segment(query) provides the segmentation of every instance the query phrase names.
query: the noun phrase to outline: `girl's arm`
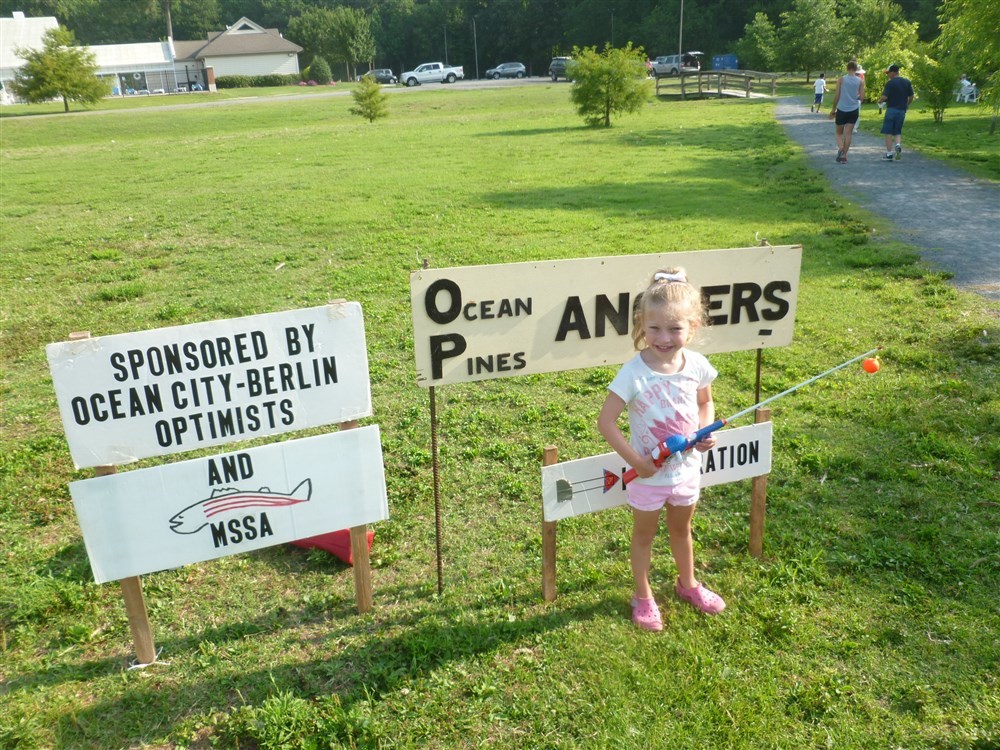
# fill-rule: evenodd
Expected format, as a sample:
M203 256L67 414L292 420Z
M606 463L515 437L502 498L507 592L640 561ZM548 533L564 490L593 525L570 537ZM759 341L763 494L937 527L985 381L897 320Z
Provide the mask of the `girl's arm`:
M699 428L712 424L715 420L715 415L714 402L710 385L698 389L697 394L697 400L699 411ZM714 433L708 435L705 439L695 444L695 448L701 452L704 452L712 448L717 443Z
M609 391L600 413L597 424L599 431L615 452L627 463L635 469L640 477L646 478L654 475L658 469L654 463L651 456L643 456L637 453L628 442L618 425L618 420L626 407L626 403L619 395Z
M838 77L835 93L832 104L832 108L829 117L834 117L837 110L839 99L840 93L841 79Z

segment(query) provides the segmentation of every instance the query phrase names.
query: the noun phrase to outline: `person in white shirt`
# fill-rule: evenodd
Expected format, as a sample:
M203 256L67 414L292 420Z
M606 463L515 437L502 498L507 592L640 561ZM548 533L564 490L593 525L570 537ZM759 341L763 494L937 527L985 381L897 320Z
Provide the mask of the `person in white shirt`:
M823 99L824 95L827 91L827 84L825 78L825 73L821 73L814 83L814 102L810 109L811 112L819 112L822 107Z

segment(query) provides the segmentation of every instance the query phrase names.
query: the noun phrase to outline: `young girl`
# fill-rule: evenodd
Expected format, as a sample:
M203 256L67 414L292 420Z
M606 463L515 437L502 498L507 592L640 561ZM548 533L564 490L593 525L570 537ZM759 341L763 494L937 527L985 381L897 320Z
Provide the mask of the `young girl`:
M660 468L655 465L650 454L656 445L672 435L687 436L714 421L714 405L710 385L718 374L703 355L686 348L703 322L704 312L699 290L689 283L681 267L656 272L648 288L636 300L633 311L633 341L638 354L624 364L612 383L598 420L598 428L609 444L640 476L626 487L633 515L631 561L635 590L631 603L633 621L638 627L655 631L662 630L662 620L649 583L651 551L662 507L667 506L667 526L671 548L678 570L675 593L703 612L716 614L725 608L723 599L700 584L695 578L691 524L700 490L700 457L693 449L669 458ZM627 406L631 439L627 440L618 425L618 419ZM694 446L701 453L716 444L711 435Z

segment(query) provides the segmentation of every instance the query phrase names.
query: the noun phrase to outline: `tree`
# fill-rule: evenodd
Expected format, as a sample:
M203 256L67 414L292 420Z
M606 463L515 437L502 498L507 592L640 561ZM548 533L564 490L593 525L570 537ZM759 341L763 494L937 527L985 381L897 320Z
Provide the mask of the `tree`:
M773 71L776 67L779 44L777 30L765 13L759 11L751 22L744 27L744 36L736 43L736 51L744 69L760 71Z
M286 36L302 47L306 58L311 61L316 57L323 57L329 61L335 59L336 33L336 25L333 11L323 8L311 8L289 20Z
M14 52L26 62L16 71L13 87L17 95L30 103L38 103L58 98L63 100L65 113L69 111L69 102L95 103L109 93L108 86L96 75L97 67L94 54L84 47L76 47L73 33L63 26L45 32L42 38L43 46L40 50L18 49Z
M373 60L376 50L370 17L363 12L354 8L338 7L332 11L333 21L334 59L345 62L347 77L350 81L355 77L357 63Z
M371 123L378 119L388 116L387 95L383 90L381 86L372 75L365 75L351 93L356 105L350 109L350 113L365 117Z
M991 134L996 132L1000 107L1000 47L997 43L996 33L1000 25L1000 0L944 0L941 12L941 35L938 41L939 47L952 55L964 65L970 75L975 75L980 92L980 100L992 109Z
M867 51L877 45L888 32L897 24L904 21L902 8L892 0L841 0L841 14L844 19L846 33L849 40L849 48L855 51L863 59Z
M579 113L589 125L611 127L611 115L638 112L650 96L650 83L647 78L644 51L628 43L624 48L612 48L609 43L601 54L594 47L574 48L572 61L567 72L574 81L570 96Z
M893 63L900 66L904 76L912 71L912 66L917 55L915 51L919 45L917 34L918 24L904 22L894 26L873 49L867 52L864 61L867 70L865 101L874 102L879 98L887 80L886 68ZM916 96L920 97L921 93L918 89Z
M823 71L840 68L845 55L846 43L843 20L837 16L835 0L795 0L792 9L781 14L782 24L779 34L781 60L790 71L804 71L808 83L811 71Z
M935 122L939 123L943 122L944 113L954 100L954 92L957 80L960 74L960 70L954 62L946 60L938 61L926 54L920 54L914 59L912 74L914 88L920 91L922 103L931 109Z

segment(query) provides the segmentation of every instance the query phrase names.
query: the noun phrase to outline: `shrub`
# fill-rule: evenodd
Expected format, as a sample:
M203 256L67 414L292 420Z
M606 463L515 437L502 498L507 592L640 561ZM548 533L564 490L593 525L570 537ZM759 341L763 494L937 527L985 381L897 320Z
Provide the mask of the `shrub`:
M272 87L294 85L301 79L296 74L266 74L257 76L239 75L232 75L220 76L216 78L216 86L220 89L263 87Z
M252 86L252 77L244 75L227 75L216 77L216 85L219 89L242 88L248 88Z
M913 81L915 89L919 90L922 104L931 109L935 122L939 123L943 121L944 113L954 100L954 93L959 75L959 66L948 60L938 61L926 55L921 55L914 60L913 67Z
M574 79L571 97L579 113L589 125L611 127L611 115L619 115L626 112L638 112L650 96L650 85L647 79L643 48L635 48L629 43L625 48L613 48L608 44L602 53L593 48L574 48L572 60L566 74Z
M332 79L332 73L329 65L324 58L318 56L314 58L309 70L310 70L309 76L310 80L315 80L317 84L324 85L329 84Z
M357 106L350 108L351 113L367 118L370 122L388 116L387 95L382 89L381 85L375 80L374 76L365 75L351 93Z

